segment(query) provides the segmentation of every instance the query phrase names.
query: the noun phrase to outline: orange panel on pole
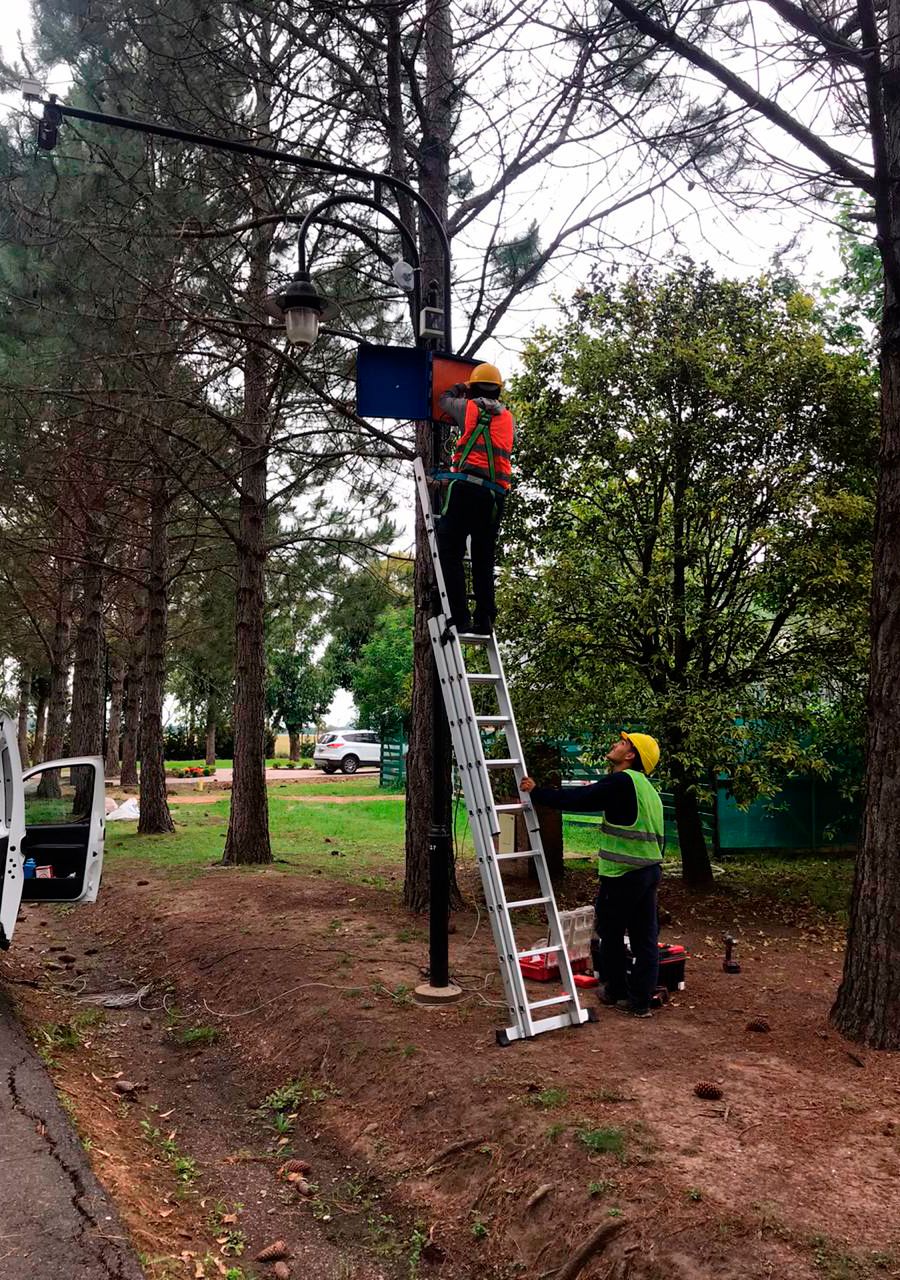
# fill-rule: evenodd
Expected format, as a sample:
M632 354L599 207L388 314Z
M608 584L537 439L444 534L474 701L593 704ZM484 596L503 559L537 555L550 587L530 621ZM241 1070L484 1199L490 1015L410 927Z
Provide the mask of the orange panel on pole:
M433 357L432 372L431 403L431 415L433 420L440 422L447 422L451 420L442 413L439 404L440 395L455 384L466 382L472 371L481 361L477 359L469 359L435 354Z

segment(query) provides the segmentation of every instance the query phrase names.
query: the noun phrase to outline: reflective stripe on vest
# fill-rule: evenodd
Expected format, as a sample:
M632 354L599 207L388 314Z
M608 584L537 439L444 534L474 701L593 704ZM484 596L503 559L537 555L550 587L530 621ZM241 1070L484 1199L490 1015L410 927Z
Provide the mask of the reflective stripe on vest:
M629 826L621 826L604 821L601 828L600 860L635 867L642 867L661 862L664 842L664 818L661 798L646 775L632 770L626 770L634 785L638 811L635 822Z
M464 428L455 444L451 467L461 474L469 474L497 485L505 492L509 487L511 471L510 463L514 436L514 420L509 410L504 407L498 414L492 415L482 408L474 400L467 403Z

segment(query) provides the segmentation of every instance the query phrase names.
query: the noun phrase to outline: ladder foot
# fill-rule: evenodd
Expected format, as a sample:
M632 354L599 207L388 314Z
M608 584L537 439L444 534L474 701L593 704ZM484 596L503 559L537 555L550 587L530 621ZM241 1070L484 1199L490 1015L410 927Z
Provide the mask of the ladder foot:
M586 1021L590 1023L595 1023L599 1021L599 1010L593 1007L588 1007L587 1011L588 1016Z
M498 1029L495 1033L497 1046L506 1047L513 1043L505 1029Z

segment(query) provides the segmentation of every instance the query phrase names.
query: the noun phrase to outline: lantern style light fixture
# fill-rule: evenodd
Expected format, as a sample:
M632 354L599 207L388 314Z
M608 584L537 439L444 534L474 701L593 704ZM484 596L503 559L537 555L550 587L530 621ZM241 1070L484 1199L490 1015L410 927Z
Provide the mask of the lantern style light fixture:
M288 343L308 350L316 341L321 321L330 319L337 313L337 306L318 293L307 271L297 271L285 289L266 298L265 308L268 314L279 323L284 325Z

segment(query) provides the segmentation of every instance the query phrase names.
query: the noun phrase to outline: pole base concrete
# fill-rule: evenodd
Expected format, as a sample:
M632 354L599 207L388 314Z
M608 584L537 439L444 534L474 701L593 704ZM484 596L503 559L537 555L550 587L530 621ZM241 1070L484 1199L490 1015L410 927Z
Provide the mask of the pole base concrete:
M457 985L452 983L442 987L435 987L428 983L423 983L416 987L414 993L416 1000L420 1003L427 1005L435 1005L456 1002L464 995L463 990Z

